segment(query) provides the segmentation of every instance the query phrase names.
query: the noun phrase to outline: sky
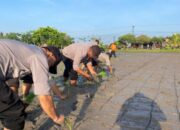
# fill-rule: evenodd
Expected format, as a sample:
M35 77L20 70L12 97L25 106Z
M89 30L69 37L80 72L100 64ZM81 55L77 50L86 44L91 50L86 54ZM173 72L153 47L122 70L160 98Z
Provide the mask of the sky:
M169 35L180 32L180 0L0 0L0 31L5 32L25 32L36 29L40 27L49 26L56 28L61 31L67 33L71 36L75 37L82 36L96 36L109 37L113 38L120 35L132 32L132 26L135 25L134 32L135 35L146 34L152 36L164 36Z

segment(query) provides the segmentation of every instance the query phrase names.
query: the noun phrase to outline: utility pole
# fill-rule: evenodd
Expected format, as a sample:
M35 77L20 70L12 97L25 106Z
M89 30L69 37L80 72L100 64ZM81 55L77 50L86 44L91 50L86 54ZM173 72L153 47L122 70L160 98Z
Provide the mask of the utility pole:
M133 25L132 28L132 33L134 36L135 29L135 25Z
M116 36L113 36L113 42L117 41L116 40Z

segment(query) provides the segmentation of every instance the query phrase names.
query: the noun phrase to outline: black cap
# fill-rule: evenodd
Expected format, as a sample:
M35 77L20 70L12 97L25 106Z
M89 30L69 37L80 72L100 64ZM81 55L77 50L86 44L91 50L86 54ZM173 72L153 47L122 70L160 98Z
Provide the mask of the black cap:
M93 53L93 57L91 57L95 60L97 60L97 59L99 56L101 52L101 50L99 46L95 45L91 47L92 53Z
M59 49L57 47L51 46L46 46L48 47L43 47L54 54L53 55L56 57L56 61L54 65L50 67L49 68L49 72L53 74L57 74L57 67L60 62L61 62L62 58L62 56Z

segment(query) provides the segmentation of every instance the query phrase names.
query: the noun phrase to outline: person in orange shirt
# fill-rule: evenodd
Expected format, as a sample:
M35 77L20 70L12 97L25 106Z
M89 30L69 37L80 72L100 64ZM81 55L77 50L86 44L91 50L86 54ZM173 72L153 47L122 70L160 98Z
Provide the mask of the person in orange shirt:
M115 43L111 43L113 44L110 44L110 57L111 59L112 55L115 57L116 57L117 45Z

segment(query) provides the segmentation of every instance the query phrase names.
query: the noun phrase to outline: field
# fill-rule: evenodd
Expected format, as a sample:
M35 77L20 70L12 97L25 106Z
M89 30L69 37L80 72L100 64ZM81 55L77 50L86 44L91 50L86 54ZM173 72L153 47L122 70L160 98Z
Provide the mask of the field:
M180 53L180 49L151 49L153 50L149 49L137 49L131 48L129 49L121 49L120 52L122 52L127 53L125 52L132 53Z
M58 112L66 115L70 120L74 130L180 130L180 54L176 53L138 53L132 52L130 53L120 52L117 58L112 58L112 64L115 69L114 75L105 80L101 84L93 83L88 83L80 87L72 88L70 89L71 93L71 97L68 99L63 101L59 100L55 97L54 98ZM52 121L44 114L38 104L36 99L27 110L28 114L25 127L25 130L68 130L65 126L61 127L54 125ZM61 70L62 72L62 65L60 65Z

